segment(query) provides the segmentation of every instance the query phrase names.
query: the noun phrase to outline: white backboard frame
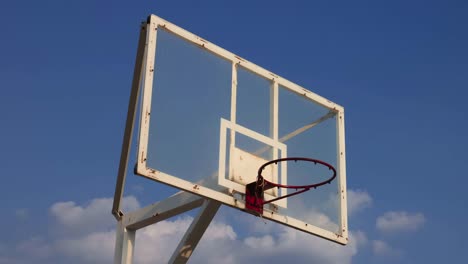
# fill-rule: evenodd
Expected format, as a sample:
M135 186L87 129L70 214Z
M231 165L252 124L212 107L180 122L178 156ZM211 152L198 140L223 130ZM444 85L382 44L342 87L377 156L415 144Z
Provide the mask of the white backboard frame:
M145 48L145 56L143 62L143 75L140 123L136 172L137 174L152 180L166 184L203 197L220 202L228 206L245 211L245 205L243 201L236 198L230 193L229 189L205 187L199 183L191 182L147 166L148 142L150 122L151 105L157 32L158 28L162 28L190 42L199 46L216 55L232 62L233 70L239 65L266 79L272 80L273 86L272 101L277 100L278 87L279 85L314 102L327 108L336 114L337 136L337 158L339 189L341 193L340 206L341 217L339 222L340 232L336 233L312 225L291 217L273 212L269 212L262 217L305 232L312 234L343 245L348 243L347 209L346 202L346 177L344 123L344 108L300 86L289 81L250 62L199 37L152 14L148 21L147 30L147 42ZM272 117L273 121L272 136L274 143L279 149L276 117ZM231 114L231 122L235 121L235 110ZM233 73L233 93L235 93L235 77ZM279 111L273 102L273 113Z

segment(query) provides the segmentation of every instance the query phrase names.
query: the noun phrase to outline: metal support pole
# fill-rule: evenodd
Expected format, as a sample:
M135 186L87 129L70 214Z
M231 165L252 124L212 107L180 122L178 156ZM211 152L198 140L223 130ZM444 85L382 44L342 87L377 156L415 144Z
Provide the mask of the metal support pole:
M133 260L133 256L135 244L135 236L136 230L130 230L125 227L122 221L118 221L117 225L116 236L115 246L114 259L114 264L131 264Z
M204 199L198 196L185 192L180 192L162 201L150 205L135 211L125 214L122 220L123 223L127 229L137 230L183 213L203 205Z
M117 220L120 220L123 214L120 209L120 206L122 199L126 176L128 161L132 138L137 104L140 87L143 59L145 52L145 50L147 27L144 23L141 27L135 64L134 69L134 73L131 92L129 102L125 129L120 160L113 204L112 213Z
M199 213L190 226L170 259L169 263L174 263L181 264L186 263L192 254L203 235L206 230L220 207L221 203L216 201L210 200L205 200L201 208Z

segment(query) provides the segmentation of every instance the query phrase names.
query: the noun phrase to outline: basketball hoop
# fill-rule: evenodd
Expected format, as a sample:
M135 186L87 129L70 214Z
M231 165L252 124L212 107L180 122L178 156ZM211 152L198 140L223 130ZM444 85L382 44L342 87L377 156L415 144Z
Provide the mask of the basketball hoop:
M283 158L272 160L264 164L259 168L256 181L246 185L246 209L247 209L260 214L263 214L263 205L282 199L296 195L307 191L313 188L315 189L323 185L331 183L336 177L336 172L335 168L331 165L323 161L316 159L301 157L290 157L286 158ZM289 161L300 161L311 162L316 165L318 164L326 167L333 172L332 176L326 180L321 182L308 185L285 185L271 182L267 180L262 176L262 172L267 166L281 162L286 162ZM286 195L284 195L270 200L264 201L264 191L274 188L274 187L281 188L294 189L297 191Z

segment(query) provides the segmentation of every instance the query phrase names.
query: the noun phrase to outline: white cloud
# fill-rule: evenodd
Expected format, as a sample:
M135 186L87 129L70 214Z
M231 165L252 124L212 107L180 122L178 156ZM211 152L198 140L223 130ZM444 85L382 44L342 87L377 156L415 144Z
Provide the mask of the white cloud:
M253 261L263 263L282 263L286 261L298 263L321 263L325 264L346 263L351 263L352 257L357 254L358 246L363 245L365 240L367 240L362 232L358 232L356 237L353 232L350 236L350 243L346 246L342 246L308 234L285 227L280 227L280 233L275 236L268 235L244 238L244 248L240 247L236 248L238 258L239 262L248 262Z
M135 263L167 263L170 257L170 255L175 249L179 241L189 226L192 220L190 217L176 219L175 221L163 221L145 228L137 231L135 253Z
M305 222L311 223L321 228L335 232L339 232L339 225L331 220L330 217L323 213L319 212L312 211L308 213L307 213L305 218Z
M66 258L73 259L79 263L111 263L114 253L115 233L114 229L115 221L110 214L113 199L107 198L99 198L91 201L88 205L82 206L72 202L61 202L53 204L49 210L59 225L62 237L53 244L59 254ZM135 263L166 263L193 219L189 217L183 217L173 220L167 220L137 231L135 253ZM225 243L222 241L234 241L237 236L232 227L214 220L210 225L204 235L200 246L207 240L213 246ZM127 210L133 210L139 207L139 203L133 196L124 198L123 203ZM214 254L211 247L210 251Z
M348 215L352 215L369 207L372 205L372 199L370 195L365 191L361 190L349 190L348 189L347 194Z
M74 202L70 201L66 202L59 202L52 205L50 209L51 214L60 226L62 232L77 234L89 233L95 231L100 231L105 228L110 228L116 225L113 216L111 215L111 211L113 199L111 198L97 198L90 201L87 205L83 206L78 205ZM140 207L136 198L132 196L126 196L121 203L124 211L134 210Z
M55 247L59 253L67 257L81 260L82 263L111 263L113 260L113 256L115 236L115 231L110 231L108 232L97 232L86 235L82 237L71 239L62 239L55 242Z
M262 237L249 237L244 240L244 243L250 247L254 249L259 248L275 247L275 242L273 237L269 235L266 235Z
M222 223L215 221L209 225L209 226L206 233L203 238L210 240L217 240L221 239L234 240L237 238L237 234L233 230L232 226Z
M32 259L44 259L48 257L53 253L53 249L43 238L39 237L33 237L29 239L21 242L17 245L16 250L24 257L28 257Z
M268 221L265 225L261 218L255 218L247 215L243 226L248 227L252 227L249 231L250 235L237 242L242 243L233 243L229 246L234 250L235 254L231 254L230 259L233 259L235 263L251 262L266 263L281 263L293 260L297 263L323 263L327 264L338 263L351 263L352 258L357 254L358 248L366 245L367 241L366 235L360 231L351 232L350 237L350 243L346 246L342 246L303 232L297 231L291 228ZM316 211L308 213L305 217L309 221L329 229L335 229L336 225L325 215ZM198 260L197 256L194 256L193 260Z
M357 190L347 189L347 212L348 216L352 216L372 206L373 200L367 191L361 190ZM339 208L339 202L340 196L335 194L330 195L329 199L325 204L324 202L325 208L321 208L321 211L324 211L332 209L336 210L336 208Z
M356 245L360 247L366 245L368 241L367 237L363 231L356 231L352 233L352 236L351 238L354 242L355 240Z
M426 220L422 213L410 213L403 211L390 211L381 216L377 218L376 225L377 229L384 232L394 232L411 231L415 231L421 228L424 224Z
M222 221L215 220L210 225L190 259L190 263L219 263L220 258L225 263L261 262L280 263L293 260L299 263L308 263L313 262L326 264L345 263L351 263L352 258L357 254L359 248L367 244L367 239L364 233L359 231L350 233L350 243L345 247L305 233L270 222L266 225L273 228L264 228L242 236L235 232L233 226ZM37 239L23 242L18 248L32 252L44 262L55 260L59 263L111 263L114 255L115 231L114 232L115 220L109 217L113 199L103 198L91 200L87 205L80 205L73 202L60 202L52 205L50 211L56 223L51 228L59 228L61 232L55 232L55 236L48 241ZM135 263L166 263L171 256L193 219L187 216L163 221L137 231L135 251ZM317 213L310 215L315 220L325 226L335 226L328 217ZM126 197L123 202L134 209L139 207L138 201L133 197ZM254 219L248 215L240 214L238 218ZM242 225L243 229L249 225Z
M373 241L372 242L372 248L375 255L379 256L383 256L387 257L392 256L401 256L403 251L396 249L393 248L385 242L381 240L375 240Z
M216 259L216 260L223 259L223 264L226 255L226 262L231 263L244 263L248 262L267 263L282 263L286 262L305 263L321 263L325 264L346 263L351 263L353 258L358 252L359 248L367 244L367 238L363 231L354 231L350 233L350 240L347 246L339 245L325 240L321 238L274 223L268 221L267 224L263 224L262 219L245 216L244 228L250 224L271 227L251 230L249 233L253 235L229 241L225 240L214 243L204 237L201 244L197 249L191 259L191 263L206 263L205 260ZM320 215L314 217L320 219L322 224L330 226L335 225L327 218Z

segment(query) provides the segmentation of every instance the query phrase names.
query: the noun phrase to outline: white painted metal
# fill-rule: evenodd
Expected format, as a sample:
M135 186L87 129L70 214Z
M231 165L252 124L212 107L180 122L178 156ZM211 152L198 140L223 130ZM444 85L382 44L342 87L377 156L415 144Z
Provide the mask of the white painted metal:
M278 112L279 104L279 91L278 84L274 79L270 89L270 136L273 140L278 142L278 138L279 134L278 128L279 116L278 118L279 110ZM271 156L273 160L278 159L279 155L277 148L271 148ZM272 182L278 182L278 167L274 168L272 178ZM269 190L274 192L272 195L278 197L278 188L273 188ZM281 184L287 185L287 177L285 174L282 178ZM287 189L281 189L281 195L286 195ZM287 198L283 199L286 204ZM264 177L266 176L262 175ZM281 164L284 165L286 164Z
M140 131L138 148L137 171L141 171L142 169L146 169L146 159L148 142L151 105L152 88L154 73L154 66L156 46L156 39L157 35L156 32L158 25L157 21L152 15L147 26L146 52L144 69L145 69L144 79L143 86L143 90L140 126L141 126Z
M222 203L216 201L210 200L205 200L201 208L199 214L195 218L177 247L172 256L169 263L174 263L181 264L186 263L192 254L201 238L211 222L218 210Z
M271 87L270 96L270 134L271 138L275 141L278 141L278 124L279 102L279 92L278 83L274 80L273 83ZM277 149L273 149L273 159L277 159L278 158Z
M345 155L346 157L345 142L345 120L344 111L339 111L336 120L338 129L337 138L338 142L337 147L338 148L337 152L339 156L337 160L338 160L339 175L339 184L341 192L340 199L339 198L341 215L340 220L341 236L347 241L348 239L348 234L347 211L347 199L346 176L346 162Z
M180 192L164 200L124 215L123 222L128 229L137 230L166 219L180 214L201 206L203 203L204 199L199 196L184 192Z
M135 235L136 231L127 229L121 220L117 222L116 235L115 247L114 256L114 264L131 264L133 260L134 251L135 243Z
M145 50L146 37L147 31L146 23L142 23L141 27L136 58L135 62L131 93L128 107L126 123L122 147L118 173L113 203L112 213L118 221L123 214L120 207L122 199L128 164L129 153L133 132L136 109L140 88L142 71L142 67Z
M230 156L230 163L229 167L230 173L230 180L242 185L246 185L250 183L255 181L257 177L258 168L264 164L269 161L258 156L251 154L251 153L232 146ZM270 166L265 168L262 174L264 178L270 181L276 182L278 180L274 176L273 170L274 166Z
M237 103L237 63L233 62L232 65L232 77L231 98L231 109L230 116L231 122L235 124L236 123ZM235 145L236 140L235 139L235 133L237 133L233 130L231 130L230 137L230 149L232 149Z

